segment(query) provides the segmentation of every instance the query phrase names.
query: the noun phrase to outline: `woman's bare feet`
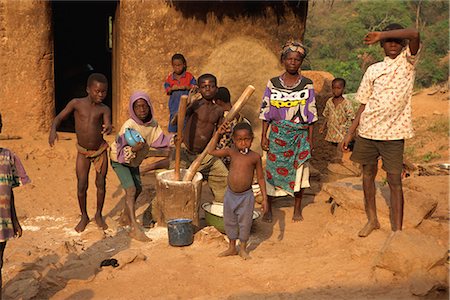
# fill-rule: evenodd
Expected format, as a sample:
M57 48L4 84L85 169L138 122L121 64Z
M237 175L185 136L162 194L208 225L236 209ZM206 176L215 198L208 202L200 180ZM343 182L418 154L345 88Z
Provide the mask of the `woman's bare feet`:
M369 221L364 227L363 230L362 228L358 234L359 237L367 237L372 231L380 228L380 225L378 221L373 222Z
M262 221L263 221L267 223L272 223L272 213L273 212L270 211L266 212L263 216Z
M222 252L218 254L218 257L223 257L237 255L238 253L236 249L236 247L234 247L230 246L227 250Z
M296 213L295 211L292 219L293 222L299 222L304 220L303 216L302 215L301 211L297 211Z
M95 220L97 225L100 229L105 230L109 227L108 226L104 220L103 216L102 215L97 213L95 216Z
M75 228L76 231L79 232L83 232L85 229L87 225L90 221L88 216L81 216L81 220L80 221Z
M129 233L129 236L134 239L143 242L150 242L153 240L151 239L145 235L144 231L137 225L134 225Z

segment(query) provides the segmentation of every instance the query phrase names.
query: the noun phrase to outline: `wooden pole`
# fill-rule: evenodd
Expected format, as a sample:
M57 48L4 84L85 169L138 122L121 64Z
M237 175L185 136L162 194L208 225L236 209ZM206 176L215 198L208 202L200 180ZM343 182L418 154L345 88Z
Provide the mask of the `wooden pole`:
M175 158L174 180L180 180L180 167L181 153L182 135L184 126L184 122L187 104L188 97L187 95L183 95L180 100L178 112L177 123L177 136Z

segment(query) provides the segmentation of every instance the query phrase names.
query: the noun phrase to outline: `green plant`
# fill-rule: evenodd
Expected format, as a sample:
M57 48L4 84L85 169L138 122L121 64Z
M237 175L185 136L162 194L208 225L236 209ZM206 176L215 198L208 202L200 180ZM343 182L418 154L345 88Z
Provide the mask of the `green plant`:
M423 154L422 160L425 162L429 162L434 159L439 158L442 156L438 153L432 152L430 151L428 152L424 155Z

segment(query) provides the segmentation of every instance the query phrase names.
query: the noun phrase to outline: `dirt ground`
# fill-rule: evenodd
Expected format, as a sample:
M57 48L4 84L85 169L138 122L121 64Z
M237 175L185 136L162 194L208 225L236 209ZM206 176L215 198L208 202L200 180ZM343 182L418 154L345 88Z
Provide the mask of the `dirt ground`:
M363 210L345 210L337 207L332 215L330 204L325 202L330 196L321 189L323 182L332 180L327 172L326 153L320 152L321 142L313 163L320 173L313 181L313 188L306 192L303 214L305 219L302 223L292 223L293 199L280 197L274 204L274 222L270 224L255 221L250 242L251 260L243 261L238 257L216 258L217 254L226 248L225 238L211 231L198 233L193 244L188 247L172 247L168 244L167 231L164 227L151 228L146 234L154 240L147 244L128 239L127 228L120 227L116 221L123 206L124 193L114 172L110 168L107 180L107 191L104 212L110 228L104 232L99 230L94 223L89 224L85 232L79 234L72 229L78 223L79 213L76 196L75 161L75 135L65 133L52 150L47 144L47 136L40 134L20 139L1 140L1 146L12 149L20 156L32 181L30 185L16 189L16 206L24 232L22 238L8 242L5 254L3 277L5 299L286 299L411 299L411 274L403 274L374 266L390 234L389 218L380 218L381 229L364 239L358 238L357 231L366 223ZM431 91L427 90L416 94L413 100L414 120L418 130L417 139L409 142L408 146L414 146L411 157L415 158L414 162L421 163L428 152L438 153L427 162L448 162L448 94L427 95ZM417 228L405 229L405 233L431 235L439 246L448 249L448 176L417 176L405 180L410 187L427 193L438 200L438 206L434 213ZM143 220L150 202L155 196L153 173L144 177L145 191L138 201L138 219ZM94 170L91 170L90 187L88 194L88 208L92 218L95 210ZM448 280L448 262L443 262L439 268L433 268L430 277ZM442 286L427 295L428 299L448 299L448 288ZM118 258L119 268L99 267L101 261L112 257ZM204 183L202 201L207 202L213 197ZM447 132L442 132L439 126L444 126L440 119L447 121ZM436 123L438 127L435 131L428 129ZM413 254L415 249L403 249ZM9 114L2 111L4 119Z

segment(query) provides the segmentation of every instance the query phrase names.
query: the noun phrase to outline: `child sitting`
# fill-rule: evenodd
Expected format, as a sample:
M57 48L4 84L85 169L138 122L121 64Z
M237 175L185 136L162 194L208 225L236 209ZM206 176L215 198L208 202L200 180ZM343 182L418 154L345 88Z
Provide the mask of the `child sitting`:
M240 243L239 255L244 259L250 258L247 249L247 244L253 219L253 212L255 199L252 189L253 178L255 169L263 198L262 206L265 214L267 207L267 198L265 181L262 166L261 156L250 149L254 136L251 126L247 123L238 123L234 128L232 135L234 146L231 148L216 149L209 152L212 156L223 157L227 156L231 158L230 168L228 178L228 184L224 199L224 219L225 231L229 239L229 246L227 250L218 255L223 256L237 255L236 245L236 241L239 237ZM219 128L219 133L224 133L229 123L225 123Z
M336 149L336 155L332 162L342 162L342 155L341 144L355 116L355 114L350 101L343 97L346 81L342 78L335 78L332 82L332 90L333 96L327 102L323 114L325 121L319 130L321 134L327 129L325 140L331 143Z
M0 299L1 297L1 271L3 264L4 251L8 240L14 237L21 237L22 233L22 229L19 223L16 212L14 199L13 188L30 182L30 181L19 158L11 151L5 148L0 148L0 222ZM2 129L2 119L0 114L0 134Z
M230 91L225 87L219 87L216 97L215 102L218 105L224 110L224 118L232 108L230 97ZM220 138L217 145L216 149L222 149L227 147L231 147L232 143L231 131L229 132L225 132ZM244 117L240 114L236 114L238 115L230 122L231 130L232 130L234 126L238 123L244 122L250 124L251 124L249 120ZM222 157L222 161L229 170L230 164L230 157Z
M150 147L155 148L164 148L169 146L171 138L165 135L160 127L153 117L153 109L148 95L143 92L139 91L132 94L130 98L129 107L130 118L122 126L115 141L110 146L110 155L112 167L116 173L126 194L126 201L125 210L122 216L121 223L124 225L131 225L131 229L130 236L141 241L151 241L144 233L140 225L137 224L135 213L135 202L142 190L139 167L143 160L147 157ZM129 145L125 137L125 130L128 128L133 129L140 133L145 142L139 142L133 147Z
M175 125L170 122L178 111L181 96L188 94L190 89L196 85L196 81L194 77L191 73L186 71L187 67L187 63L185 58L182 54L176 53L178 54L173 55L171 60L172 62L173 71L168 76L164 84L165 92L166 90L167 95L170 95L169 100L169 108L170 114L168 130L170 132L177 133L177 125Z

